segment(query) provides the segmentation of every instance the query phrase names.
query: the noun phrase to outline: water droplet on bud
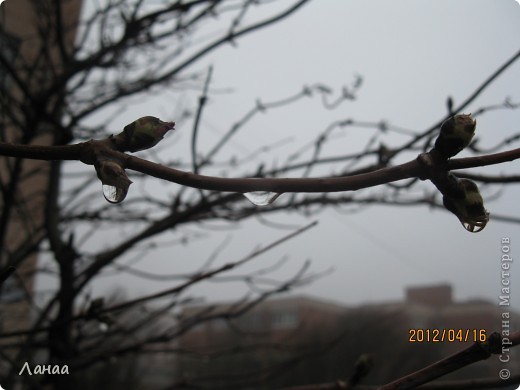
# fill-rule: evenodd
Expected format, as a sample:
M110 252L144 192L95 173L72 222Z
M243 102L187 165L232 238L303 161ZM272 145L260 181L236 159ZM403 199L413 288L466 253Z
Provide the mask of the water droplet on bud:
M470 232L475 233L482 231L485 228L486 224L487 223L473 223L462 221L461 221L463 226L466 230Z
M274 202L281 194L279 193L267 191L256 191L252 192L248 192L243 194L250 202L258 206L266 206Z
M122 202L125 198L127 194L127 189L125 189L109 185L103 184L102 188L105 199L110 203L116 204Z

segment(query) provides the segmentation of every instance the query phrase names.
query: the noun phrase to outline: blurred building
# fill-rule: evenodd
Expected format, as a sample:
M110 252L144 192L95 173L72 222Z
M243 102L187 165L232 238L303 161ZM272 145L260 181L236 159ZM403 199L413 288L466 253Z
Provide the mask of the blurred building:
M240 308L232 304L201 305L184 309L181 320L190 330L179 339L180 356L178 370L182 378L189 384L215 383L216 388L240 384L240 378L248 373L260 373L292 359L299 353L304 355L313 348L316 352L297 364L287 368L283 379L270 385L285 386L333 381L348 377L348 368L353 367L360 354L369 353L376 357L376 363L367 383L378 384L396 379L465 348L480 338L483 331L486 336L501 329L501 309L496 302L481 300L453 301L452 286L445 284L440 285L411 287L406 289L406 298L402 301L371 304L348 308L338 304L306 296L288 297L264 301L239 316L231 315ZM496 355L451 375L449 379L464 379L480 377L496 377L501 366ZM511 324L519 324L519 313L513 313ZM518 351L512 351L511 359L518 361ZM440 331L435 338L436 329Z
M354 310L351 314L360 309L374 313L381 317L388 316L393 316L399 324L402 340L411 352L418 351L422 354L430 354L432 359L425 358L425 362L432 363L441 358L446 357L469 346L494 332L500 333L502 329L502 308L497 303L481 299L472 299L460 302L453 299L452 287L448 284L410 287L406 290L405 300L401 302L382 303L365 306ZM496 355L486 360L482 360L446 377L452 379L461 379L477 377L495 377L503 366ZM511 311L510 327L511 332L520 330L520 313ZM520 351L512 348L510 358L515 361L520 361Z
M186 349L204 352L216 350L234 340L251 341L260 339L265 342L277 342L289 341L291 337L300 337L318 328L325 330L335 326L345 313L345 308L339 304L305 296L295 296L263 301L236 317L229 313L239 312L242 307L231 304L223 304L204 306L196 306L188 308L183 311L182 317L196 323L208 316L214 318L196 325L180 338L180 345Z
M18 78L33 96L37 96L54 77L51 76L63 68L56 39L51 36L42 36L39 29L50 20L43 17L45 11L50 12L57 3L61 8L63 32L62 40L65 50L71 49L74 41L82 0L64 0L58 3L54 1L6 0L0 7L0 51L4 59L8 62L5 66L0 63L0 92L2 96L0 115L0 141L17 143L47 145L53 142L52 133L44 128L28 129L23 119L24 115L28 116L26 95L17 82L9 75L8 68L15 69ZM0 198L1 215L0 220L0 270L5 270L7 266L13 266L17 269L0 287L0 334L14 332L27 329L30 325L37 252L38 245L44 235L44 219L50 163L44 161L28 160L0 157L0 186L2 190ZM14 351L2 349L2 352L10 354ZM12 344L15 339L3 339ZM47 102L44 96L42 102Z
M206 385L210 384L214 388L233 386L241 388L254 388L258 385L250 383L252 379L270 375L269 370L273 365L283 367L285 362L303 354L316 354L315 346L327 345L333 338L338 338L340 318L345 314L345 308L339 304L305 296L293 296L263 301L249 308L243 304L221 304L189 307L182 312L181 322L191 330L181 336L179 343L180 353L178 363L180 379L189 384Z

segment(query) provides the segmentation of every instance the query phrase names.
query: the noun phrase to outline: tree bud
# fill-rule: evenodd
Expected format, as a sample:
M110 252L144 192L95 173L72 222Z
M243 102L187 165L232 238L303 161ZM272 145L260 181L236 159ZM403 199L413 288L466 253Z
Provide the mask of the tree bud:
M436 140L434 149L438 151L443 157L448 158L453 157L463 149L468 146L475 133L476 121L469 115L462 114L453 116L448 119L441 124L440 134Z
M174 122L164 122L155 117L149 116L145 116L125 126L124 130L116 136L116 142L121 143L123 151L127 151L134 152L148 149L154 146L163 139L165 133L174 128L175 124Z
M458 185L465 195L459 198L459 197L444 195L443 199L443 203L446 208L458 217L465 229L471 232L478 232L483 230L489 220L489 214L484 207L483 199L476 184L472 181L468 179L458 179Z
M100 157L94 165L95 165L96 172L103 185L103 192L105 199L111 203L119 203L126 197L129 187L132 182L127 176L126 172L119 162L108 158Z

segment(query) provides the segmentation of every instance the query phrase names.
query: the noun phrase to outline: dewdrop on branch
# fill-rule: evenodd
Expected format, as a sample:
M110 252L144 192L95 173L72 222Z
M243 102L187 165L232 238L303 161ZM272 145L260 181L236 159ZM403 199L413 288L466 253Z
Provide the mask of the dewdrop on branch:
M126 197L127 191L128 190L121 187L117 187L103 184L102 187L103 194L105 199L110 203L116 204L122 202Z
M254 191L252 192L248 192L243 194L250 202L257 206L266 206L271 204L282 194L268 191Z
M476 126L476 121L470 115L462 114L453 116L448 119L441 124L440 134L436 140L434 149L438 151L444 158L448 158L453 157L469 145L474 135Z
M109 324L105 323L107 322L99 322L98 327L101 332L104 333L108 332L109 328Z
M106 200L111 203L119 203L125 199L129 187L132 182L127 176L125 171L119 162L108 158L100 157L95 164L95 168L98 176L102 183L103 194Z
M443 203L446 208L458 217L464 228L470 232L476 233L484 229L489 220L489 213L484 207L483 199L476 184L472 181L468 179L458 179L458 186L463 191L461 196L450 196L444 195L443 199Z

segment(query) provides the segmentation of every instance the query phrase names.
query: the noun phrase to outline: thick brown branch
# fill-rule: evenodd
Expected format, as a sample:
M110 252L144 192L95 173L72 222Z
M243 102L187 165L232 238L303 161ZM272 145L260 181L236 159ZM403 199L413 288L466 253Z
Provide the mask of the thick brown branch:
M0 142L0 155L4 156L41 160L81 160L80 157L85 149L84 148L85 143L80 143L72 145L43 146L37 145L25 145L6 143Z
M218 191L243 193L257 191L267 191L279 193L309 192L329 192L352 191L414 177L429 178L425 167L417 160L391 167L387 167L370 172L351 176L312 178L224 178L194 174L163 166L137 157L124 154L110 149L110 142L106 139L63 146L45 146L17 145L6 143L0 143L0 155L25 158L47 160L80 160L87 164L94 164L94 156L101 151L123 162L125 167L154 177L194 188ZM489 165L512 161L520 158L520 148L489 155L448 160L446 164L448 170L462 169Z
M515 375L508 379L490 378L462 380L438 381L419 386L417 389L422 390L464 390L487 389L493 389L503 387L509 388L512 385L520 383L520 375ZM347 389L348 384L343 381L336 381L336 382L299 386L285 388L282 390L332 390ZM356 390L376 390L378 386L366 385L360 385L355 387Z
M449 170L453 170L478 167L498 164L515 160L520 157L520 148L514 149L498 153L481 156L454 159L447 162L447 167Z
M413 389L420 385L428 382L442 376L460 369L475 362L489 358L492 354L496 354L500 353L502 349L501 338L497 332L490 335L485 343L476 343L465 349L435 363L420 370L381 387L377 390L400 390ZM520 331L509 337L513 345L517 345L520 341Z
M170 168L131 156L126 156L125 167L142 173L179 184L196 188L216 191L244 193L258 191L267 191L279 193L292 192L329 192L352 191L413 177L419 176L423 170L423 166L415 160L397 166L381 169L376 171L358 175L339 177L307 178L224 178L194 174Z

